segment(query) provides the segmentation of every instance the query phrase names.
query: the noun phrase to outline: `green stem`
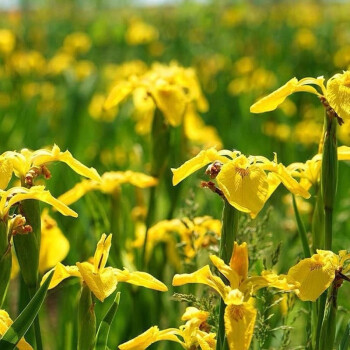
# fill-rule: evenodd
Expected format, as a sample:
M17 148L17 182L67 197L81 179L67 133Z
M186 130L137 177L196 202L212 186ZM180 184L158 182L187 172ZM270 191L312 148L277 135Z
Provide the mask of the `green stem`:
M224 206L222 218L222 231L220 243L219 256L227 265L231 258L233 252L234 242L237 236L239 216L239 211L238 211L228 203L226 199L224 201ZM219 323L217 345L216 350L223 350L227 349L227 343L225 333L224 315L226 306L222 299L221 301L219 315ZM222 277L225 283L229 283L228 282L225 277Z
M307 237L307 234L303 223L301 219L294 195L292 195L293 202L293 206L297 223L299 235L302 243L304 254L304 258L309 258L311 255Z

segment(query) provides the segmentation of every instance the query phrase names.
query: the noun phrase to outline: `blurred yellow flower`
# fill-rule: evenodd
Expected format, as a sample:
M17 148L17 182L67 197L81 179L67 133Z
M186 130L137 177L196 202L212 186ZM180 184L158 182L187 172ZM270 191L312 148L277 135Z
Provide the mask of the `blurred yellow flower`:
M330 78L327 83L327 87L324 86L324 77L312 78L305 78L299 81L295 78L291 79L284 85L269 95L261 99L249 108L252 113L261 113L271 111L277 108L287 97L295 92L300 92L302 91L312 93L327 100L330 105L340 118L346 119L350 119L350 71L345 71L341 74L337 74ZM321 89L321 93L311 85L315 85Z
M247 350L249 348L253 334L255 321L257 312L250 300L253 294L258 290L265 287L272 287L287 291L295 290L295 285L287 282L287 275L277 275L270 271L263 271L261 276L256 276L248 277L248 248L246 242L240 245L235 242L232 256L228 265L222 260L214 255L209 255L213 264L225 277L229 281L229 285L225 284L220 277L213 275L208 264L194 273L175 275L173 279L173 286L179 286L190 283L196 283L208 285L216 291L221 297L226 305L224 318L226 334L227 339L230 350Z
M216 345L216 334L208 331L209 326L206 322L209 316L209 312L202 311L194 307L187 307L186 310L181 319L188 322L178 328L171 328L160 331L158 327L154 326L135 338L118 346L120 350L143 350L148 348L148 347L156 342L164 340L173 341L179 343L184 349L189 350L195 349L208 350L215 349Z
M0 310L0 338L4 335L13 322L10 317L8 313L4 310ZM33 350L32 346L30 344L25 341L24 337L21 339L20 339L16 347L16 349L21 350Z
M343 269L344 263L350 259L350 254L347 254L346 251L340 251L338 255L330 251L322 250L317 250L317 254L312 255L312 257L301 260L298 264L289 269L287 276L289 283L296 284L297 286L296 293L301 300L306 301L315 301L331 284L335 278L337 273L341 272L346 273L349 269L347 268Z
M63 50L68 53L73 55L82 54L83 54L89 51L91 46L91 41L88 35L82 32L75 32L66 36L63 43Z
M311 50L316 47L317 43L317 39L313 32L308 28L300 28L296 33L294 39L294 45L298 48L307 50Z
M162 283L149 274L137 271L135 272L130 272L126 269L122 270L110 267L105 267L107 262L111 246L112 234L107 237L104 233L97 245L93 261L94 262L77 262L75 266L65 266L60 263L58 263L54 269L54 274L49 286L49 290L55 287L65 279L72 276L80 278L89 288L94 295L101 301L102 301L114 292L119 282L124 282L160 291L168 291L167 287ZM41 284L45 280L50 272L50 270L43 278Z
M48 214L48 210L44 210L41 215L41 241L40 245L39 266L39 271L41 274L45 272L49 269L53 267L58 263L62 261L67 255L70 247L69 242L62 232L58 226L56 221Z
M53 75L57 75L61 74L72 66L74 62L74 58L71 54L64 52L58 52L48 61L47 68L47 73Z
M16 42L16 39L14 34L11 30L7 29L0 29L0 53L6 55L10 53L14 50Z
M176 185L191 174L210 163L213 163L206 171L213 178L215 178L219 189L231 205L240 211L248 213L254 218L263 207L265 203L278 186L282 182L286 188L294 194L309 198L310 194L291 176L283 165L275 160L271 161L264 157L260 156L252 156L246 157L237 151L232 151L224 150L218 151L211 147L210 149L202 151L196 156L185 163L177 169L172 169L173 175L173 185ZM209 182L206 187L212 186Z
M145 44L149 43L158 39L159 34L157 28L151 25L146 23L139 19L132 19L128 27L127 31L125 35L126 42L130 45L136 45Z
M103 94L98 93L94 94L88 107L88 110L90 115L93 119L98 120L109 122L113 121L115 118L118 112L118 108L116 107L106 110L104 107L104 103L106 98L104 94Z
M118 105L131 94L138 94L138 101L142 103L142 97L155 108L157 106L171 126L177 126L181 124L188 103L195 102L197 107L200 111L205 111L209 108L207 102L202 94L198 80L194 70L190 68L179 67L176 63L172 63L168 66L157 63L155 63L149 71L140 76L133 76L126 80L119 80L109 94L105 102L105 108L108 109Z
M114 194L118 193L121 185L127 183L129 183L136 187L143 188L151 187L157 185L158 181L156 178L150 176L143 173L128 171L123 172L121 171L115 171L113 172L108 172L104 173L101 177L101 181L88 180L84 180L77 184L70 190L65 193L59 197L59 200L68 205L74 203L87 193L94 190L98 190L104 193L109 194Z

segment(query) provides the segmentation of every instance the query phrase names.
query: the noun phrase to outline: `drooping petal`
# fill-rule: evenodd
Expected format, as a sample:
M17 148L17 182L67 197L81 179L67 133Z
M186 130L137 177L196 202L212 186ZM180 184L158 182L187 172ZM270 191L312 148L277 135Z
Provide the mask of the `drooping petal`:
M129 95L130 95L133 89L133 85L131 82L127 81L121 81L116 84L109 94L104 104L103 108L107 109L107 110L118 105L121 102Z
M129 270L125 269L124 270L114 269L117 276L119 282L124 282L139 286L143 286L143 287L164 292L168 290L168 289L165 284L164 284L148 273L136 271L134 272L129 272Z
M254 218L265 204L268 192L268 187L267 176L264 171L255 165L249 165L247 159L243 155L223 165L219 174L216 179L219 187L223 192L226 198L231 205L237 209L243 212L251 213Z
M2 215L6 215L12 205L21 201L29 199L36 199L51 205L56 209L62 214L66 216L72 216L77 218L78 214L63 203L51 195L49 191L45 190L45 186L34 186L29 189L22 187L14 187L2 194L7 197L12 194L12 196L4 208L1 208Z
M231 257L230 263L230 267L236 272L239 277L239 283L240 283L246 279L248 275L249 262L248 255L248 247L246 242L244 242L240 245L236 242L234 242L234 248L233 253ZM237 287L232 287L235 288L239 288Z
M120 350L143 350L147 348L154 343L161 340L166 340L173 341L181 343L176 336L179 332L175 329L169 329L161 331L159 329L157 326L153 326L143 333L135 338L118 346Z
M162 112L164 116L170 125L174 127L180 125L183 119L186 107L189 100L184 91L182 87L178 85L169 84L163 80L158 80L155 85L150 91L154 99L157 106Z
M32 162L33 166L38 166L46 164L52 162L57 161L65 163L75 172L80 175L96 181L100 181L100 176L94 168L89 168L73 157L71 153L67 149L65 152L61 152L60 148L55 144L50 152L50 150L40 150L33 152L32 157Z
M210 148L202 151L193 158L187 161L177 169L172 168L173 176L173 184L174 186L193 173L210 163L215 161L219 161L222 163L228 163L229 159L222 155L214 148Z
M118 283L118 275L113 267L109 267L103 269L97 273L94 271L94 267L91 263L87 262L79 263L78 261L76 264L78 268L82 278L92 292L101 302L115 291Z
M11 179L13 171L13 166L12 162L8 159L2 156L0 156L0 189L2 189L2 190L6 188L8 184Z
M190 283L195 283L204 284L209 286L218 292L224 300L230 288L224 284L222 280L218 277L213 275L210 270L209 265L207 265L202 268L190 274L176 274L173 279L173 286L179 286Z
M99 187L98 183L94 181L84 179L79 183L77 183L74 187L58 197L59 200L67 205L69 205L76 202L77 201L87 193Z
M225 311L225 316L224 314L226 336L230 350L248 350L252 339L256 317L257 311L253 306L246 302L242 303L244 304L238 305L227 305Z
M299 82L295 77L290 80L284 85L275 91L259 100L254 104L250 108L250 113L261 113L275 110L287 97L295 92L299 92L303 91L313 93L317 95L320 95L315 88L304 84L315 84L319 86L320 83L319 80L312 78L307 78Z
M207 320L209 316L209 312L197 309L196 307L187 307L184 314L182 315L181 320L186 321L196 318L202 321L203 322Z
M317 254L315 254L310 258L303 259L296 265L289 269L287 277L288 276L290 283L299 284L297 294L300 299L304 301L315 301L320 296L322 292L328 288L335 278L335 272L339 265L339 257L331 251L317 250Z
M64 266L63 264L59 263L58 263L54 269L54 271L55 271L49 286L49 290L54 288L60 283L67 278L72 277L77 277L81 278L81 274L76 266ZM48 271L43 277L41 283L42 284L44 283L51 271Z
M50 217L46 210L41 214L41 239L39 261L39 270L41 274L51 268L64 259L67 255L70 247L69 242L60 229L57 225L56 221Z

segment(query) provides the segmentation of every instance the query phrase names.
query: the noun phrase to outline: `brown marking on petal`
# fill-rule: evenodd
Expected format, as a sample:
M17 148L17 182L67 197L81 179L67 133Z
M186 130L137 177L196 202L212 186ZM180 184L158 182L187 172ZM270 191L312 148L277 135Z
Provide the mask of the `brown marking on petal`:
M242 178L249 175L250 174L250 170L248 168L246 169L241 168L237 167L235 169L236 171Z
M239 321L243 319L244 315L244 306L242 305L234 305L233 307L229 308L229 315L230 319L232 319L236 321Z
M322 268L324 265L325 264L319 263L313 263L310 267L310 271L318 270Z

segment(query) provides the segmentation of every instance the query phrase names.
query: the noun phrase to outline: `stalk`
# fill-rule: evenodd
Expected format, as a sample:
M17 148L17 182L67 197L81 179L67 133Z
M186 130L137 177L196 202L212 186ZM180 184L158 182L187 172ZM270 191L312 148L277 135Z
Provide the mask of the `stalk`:
M0 309L4 302L7 292L9 284L10 278L11 273L12 261L11 247L8 241L7 228L7 221L0 220Z
M224 206L222 218L222 231L220 243L219 253L219 257L224 260L225 263L228 264L231 258L233 251L234 242L237 236L239 216L239 211L238 211L228 203L226 199L224 199ZM224 350L228 349L225 333L224 314L226 306L222 299L220 304L219 319L219 323L217 345L216 350ZM222 276L225 283L229 282Z
M96 332L96 318L94 308L95 305L92 299L92 295L90 290L84 282L79 303L78 318L78 350L92 350L95 348Z
M161 111L157 108L156 108L153 119L151 137L151 175L155 177L160 181L163 175L167 161L170 143L170 139L169 126L166 124L165 119ZM148 230L154 222L155 220L157 209L156 192L160 184L150 188L150 192L146 222L146 229L141 258L142 268L146 263L146 250L148 235Z
M304 254L304 258L309 258L311 255L307 237L307 234L303 223L301 219L294 195L292 195L293 202L293 206L297 223L299 235L302 243Z

